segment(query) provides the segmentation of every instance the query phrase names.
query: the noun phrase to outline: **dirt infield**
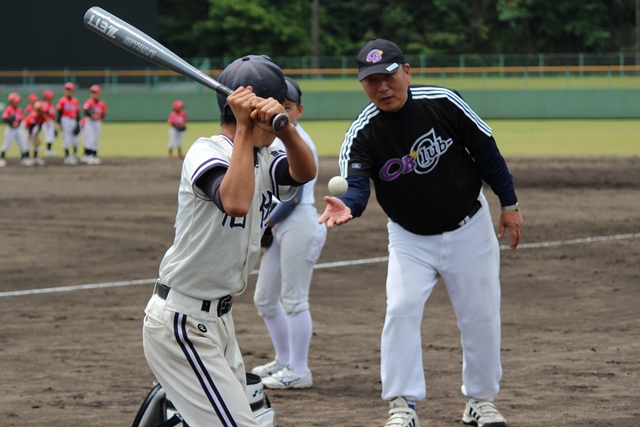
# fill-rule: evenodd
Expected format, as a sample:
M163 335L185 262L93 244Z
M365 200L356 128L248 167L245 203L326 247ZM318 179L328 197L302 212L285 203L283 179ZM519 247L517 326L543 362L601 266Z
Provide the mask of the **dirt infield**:
M166 159L105 159L103 165L68 167L55 158L44 167L25 169L13 158L0 173L0 426L128 426L154 380L144 358L140 341L143 310L153 286L147 284L19 295L6 294L13 291L154 279L161 257L172 242L180 163ZM525 219L523 248L502 251L504 381L495 401L512 426L639 426L640 422L640 158L509 158ZM386 218L373 200L362 218L331 231L314 278L311 297L314 332L309 359L315 382L312 389L268 391L281 427L306 426L382 426L387 418L387 405L380 400L379 339L384 317L386 263L381 261L335 267L326 264L338 261L363 260L387 256ZM428 303L423 328L423 346L429 397L417 407L422 426L459 426L464 400L460 393L461 353L454 315L443 286L439 285ZM236 300L233 310L241 348L248 368L274 357L264 324L251 303L255 274L247 291ZM322 158L316 203L320 208L328 179L337 173L336 158ZM486 191L496 220L498 216L496 196Z

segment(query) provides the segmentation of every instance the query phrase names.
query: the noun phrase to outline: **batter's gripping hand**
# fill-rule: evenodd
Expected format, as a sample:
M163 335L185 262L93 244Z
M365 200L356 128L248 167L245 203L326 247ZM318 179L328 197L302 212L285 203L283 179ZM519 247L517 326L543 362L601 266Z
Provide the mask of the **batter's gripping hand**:
M272 245L274 237L273 238L272 228L269 226L267 226L261 239L261 247L265 248L269 248Z
M341 225L346 223L353 219L350 208L340 199L336 197L325 196L324 201L328 204L324 212L317 221L321 224L326 222L328 228L332 228L334 224L337 225Z

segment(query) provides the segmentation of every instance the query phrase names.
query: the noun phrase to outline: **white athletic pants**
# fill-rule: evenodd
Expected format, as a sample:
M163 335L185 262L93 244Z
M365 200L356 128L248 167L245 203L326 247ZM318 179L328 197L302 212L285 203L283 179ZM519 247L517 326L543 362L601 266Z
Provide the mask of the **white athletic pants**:
M60 124L61 129L62 133L63 143L63 149L69 149L72 147L78 147L78 136L73 133L75 128L78 123L74 118L65 117L61 117Z
M484 207L466 224L454 231L432 236L421 236L408 232L396 223L389 221L389 258L386 288L387 300L387 311L381 339L381 364L382 398L387 401L402 395L413 402L426 398L426 387L422 359L421 324L425 304L439 278L443 279L457 319L463 353L462 378L462 393L466 396L482 399L492 397L498 393L502 370L500 360L500 348L501 330L500 319L499 246L492 223L487 201L481 193L479 199Z
M210 312L202 312L202 301L191 298L172 289L166 301L153 294L146 308L143 331L143 348L148 364L169 398L190 427L257 427L246 393L246 372L236 338L231 311L221 317L217 317L217 300L212 301Z
M101 134L102 122L101 120L95 120L89 119L86 123L83 130L84 148L89 150L98 151L99 143L99 139Z
M317 223L319 215L313 205L299 204L288 217L273 227L274 242L264 253L261 260L254 296L254 303L259 315L269 318L275 317L283 309L287 315L296 314L309 309L309 298L310 284L315 263L319 257L326 239L326 225Z
M184 131L180 131L175 128L174 126L170 126L169 131L169 140L168 147L169 149L178 148L182 148L183 144L183 141Z
M26 150L24 138L24 133L21 127L14 128L7 126L4 133L5 139L1 149L2 152L6 152L10 147L14 139L18 146L19 150L22 155Z
M47 143L52 143L55 139L55 121L51 119L49 119L42 124L42 129L44 133L45 141Z

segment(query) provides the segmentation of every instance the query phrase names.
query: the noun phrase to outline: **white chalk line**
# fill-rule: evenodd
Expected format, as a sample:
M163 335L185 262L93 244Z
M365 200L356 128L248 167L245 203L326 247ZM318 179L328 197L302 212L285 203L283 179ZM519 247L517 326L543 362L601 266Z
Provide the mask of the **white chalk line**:
M144 279L128 281L100 283L35 289L28 290L0 292L0 298L5 297L43 294L75 291L80 290L95 289L119 287L146 284L153 284L157 279ZM573 245L587 243L617 240L623 240L640 238L640 233L631 233L606 236L599 236L557 241L519 244L518 250ZM373 258L325 263L316 264L314 269L322 269L376 263L388 261L388 256ZM508 245L501 245L499 250L505 250L511 247ZM253 275L257 274L259 270L254 270L250 273Z

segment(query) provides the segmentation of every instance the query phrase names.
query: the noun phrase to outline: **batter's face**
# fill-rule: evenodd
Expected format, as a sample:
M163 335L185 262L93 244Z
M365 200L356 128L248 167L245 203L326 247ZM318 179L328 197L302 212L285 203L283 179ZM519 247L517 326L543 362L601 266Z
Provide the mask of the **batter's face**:
M409 64L402 64L394 74L374 74L367 77L361 81L362 86L368 98L382 111L391 113L400 110L406 102L408 97L408 87L411 81L411 74Z

